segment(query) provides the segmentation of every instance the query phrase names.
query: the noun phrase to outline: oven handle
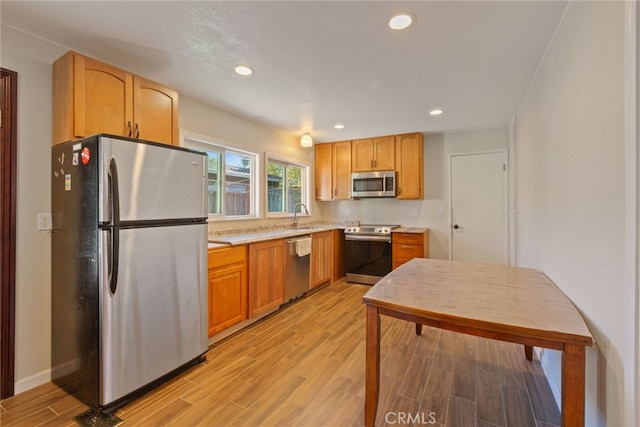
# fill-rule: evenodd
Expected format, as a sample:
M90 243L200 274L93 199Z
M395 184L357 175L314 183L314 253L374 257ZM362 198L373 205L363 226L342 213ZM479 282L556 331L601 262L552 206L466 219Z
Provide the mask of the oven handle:
M359 235L345 234L345 240L348 241L364 241L387 242L391 243L391 239L390 236L381 236L363 235Z

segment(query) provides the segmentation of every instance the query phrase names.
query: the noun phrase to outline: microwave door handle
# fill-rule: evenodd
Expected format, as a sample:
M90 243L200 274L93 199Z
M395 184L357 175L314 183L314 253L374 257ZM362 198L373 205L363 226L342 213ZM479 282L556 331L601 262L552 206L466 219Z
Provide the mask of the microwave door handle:
M385 174L383 178L383 195L386 195L387 191L387 180L388 176Z

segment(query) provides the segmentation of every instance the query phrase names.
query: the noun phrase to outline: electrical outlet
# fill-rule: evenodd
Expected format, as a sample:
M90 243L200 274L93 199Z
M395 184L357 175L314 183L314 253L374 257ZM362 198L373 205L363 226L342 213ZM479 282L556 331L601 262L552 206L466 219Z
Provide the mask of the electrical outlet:
M37 228L38 230L47 231L52 230L53 226L52 215L49 213L39 213L37 217L38 225L37 223Z
M418 215L418 210L416 209L412 209L411 212L410 211L412 217L417 217Z
M438 212L442 214L445 213L445 206L443 205L439 205L438 208Z

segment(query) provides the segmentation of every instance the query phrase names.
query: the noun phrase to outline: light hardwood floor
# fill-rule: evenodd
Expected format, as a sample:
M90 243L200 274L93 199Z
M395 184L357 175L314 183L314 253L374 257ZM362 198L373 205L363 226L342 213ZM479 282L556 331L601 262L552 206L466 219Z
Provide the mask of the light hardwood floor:
M116 414L129 426L361 426L364 421L365 306L360 301L369 286L346 283L342 281L327 287L308 297L295 301L276 313L211 348L206 361L119 410ZM547 427L560 424L560 415L538 361L526 362L522 346L424 327L422 337L415 336L413 324L382 316L381 363L381 391L376 426L434 425L463 426L526 426ZM0 402L0 426L74 426L72 418L89 408L49 383Z

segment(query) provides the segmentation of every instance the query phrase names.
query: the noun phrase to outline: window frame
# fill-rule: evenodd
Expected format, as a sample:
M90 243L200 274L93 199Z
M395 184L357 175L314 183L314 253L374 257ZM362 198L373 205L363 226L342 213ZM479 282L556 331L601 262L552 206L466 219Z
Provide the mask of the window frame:
M288 158L267 152L265 154L263 180L263 187L265 201L264 204L265 218L289 218L294 216L294 213L286 212L269 212L268 199L268 183L269 163L275 163L286 167L291 166L302 169L301 180L302 178L301 201L308 209L309 215L304 214L304 212L299 212L297 216L311 216L312 212L312 208L310 205L310 190L309 186L311 185L310 178L311 168L309 164L305 162ZM288 190L286 186L283 193L286 194Z
M222 161L220 173L221 185L223 189L221 200L221 213L208 213L208 217L210 221L220 221L243 220L260 219L261 205L260 190L262 186L261 179L262 174L261 169L260 153L242 148L223 140L196 134L189 132L183 132L182 139L182 147L190 149L219 152L221 155ZM227 214L226 199L224 196L226 192L225 186L226 182L226 155L228 152L243 156L251 157L251 169L249 174L250 186L250 213L246 215L231 215Z

